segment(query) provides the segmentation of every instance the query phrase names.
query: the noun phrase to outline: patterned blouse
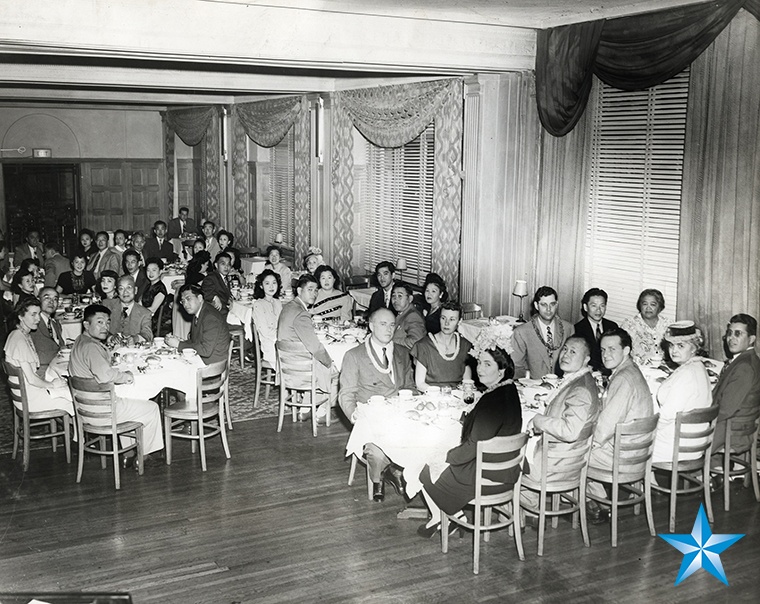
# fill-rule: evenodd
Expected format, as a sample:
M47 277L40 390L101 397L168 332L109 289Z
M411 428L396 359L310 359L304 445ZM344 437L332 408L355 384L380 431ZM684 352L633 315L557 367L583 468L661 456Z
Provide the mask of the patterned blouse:
M319 316L323 318L338 318L344 321L350 321L353 314L353 298L348 294L334 289L330 294L319 288L315 303L309 309L311 316Z
M661 361L664 353L660 345L667 328L673 322L659 314L657 323L654 328L648 326L639 313L632 318L623 320L621 327L631 335L633 347L632 354L635 362L639 365L644 365L649 363L656 358Z

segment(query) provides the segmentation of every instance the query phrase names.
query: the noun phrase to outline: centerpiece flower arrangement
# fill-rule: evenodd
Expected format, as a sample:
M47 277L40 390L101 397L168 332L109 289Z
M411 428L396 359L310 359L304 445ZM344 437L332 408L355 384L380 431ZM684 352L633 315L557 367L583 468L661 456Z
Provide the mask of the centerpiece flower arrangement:
M513 326L507 323L490 323L480 331L474 342L469 354L478 358L483 351L492 350L497 346L501 348L510 355L513 353L512 339L513 331Z

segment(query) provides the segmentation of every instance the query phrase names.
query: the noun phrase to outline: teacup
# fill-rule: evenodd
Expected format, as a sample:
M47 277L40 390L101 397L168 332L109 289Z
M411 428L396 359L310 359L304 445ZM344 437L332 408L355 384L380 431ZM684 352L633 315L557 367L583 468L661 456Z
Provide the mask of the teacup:
M550 373L552 374L547 374L543 376L543 380L551 384L556 385L559 380L559 378L556 374Z
M409 389L400 389L398 393L399 398L411 398L413 395L413 391Z
M154 369L159 368L160 366L160 359L157 357L151 356L146 358L146 362L149 368Z
M427 390L427 395L431 398L436 398L441 396L441 388L438 386L429 386Z
M182 354L185 358L190 359L196 356L197 355L197 351L191 348L187 348L182 351Z
M381 395L375 395L370 397L368 402L371 404L379 405L384 403L385 399L386 398Z
M165 338L163 337L155 337L153 341L154 341L155 346L159 348L163 347L165 344Z

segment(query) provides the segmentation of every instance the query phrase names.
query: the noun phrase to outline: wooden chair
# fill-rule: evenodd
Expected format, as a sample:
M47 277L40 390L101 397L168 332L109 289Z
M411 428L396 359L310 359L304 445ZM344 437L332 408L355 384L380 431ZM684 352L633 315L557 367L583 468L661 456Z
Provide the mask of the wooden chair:
M254 323L253 327L254 337L254 350L256 361L256 381L253 405L255 409L258 405L259 398L262 383L265 387L265 398L269 398L271 388L276 386L276 368L269 362L262 358L260 335Z
M352 289L362 289L369 288L371 283L371 276L367 275L357 275L349 277L345 280L344 287L345 291L348 291Z
M172 297L170 293L167 300L161 305L152 318L154 337L158 337L162 335L162 330L164 334L172 332Z
M291 406L293 422L295 422L297 408L307 407L311 409L312 428L313 436L317 437L317 423L316 414L318 406L316 399L315 360L311 354L300 342L278 341L276 345L280 377L280 404L279 408L278 433L282 430L286 405ZM310 393L310 402L304 402L304 396L306 392ZM326 424L330 426L330 410L328 409Z
M712 454L722 454L723 462L721 468L711 467L711 474L722 475L723 481L724 511L730 511L730 487L731 477L738 476L744 476L744 485L748 487L748 480L752 481L756 501L760 502L760 486L758 482L758 462L757 458L758 440L758 428L760 424L760 406L748 413L728 419L726 423L725 445ZM732 440L737 437L748 437L752 440L749 448L739 450L732 444Z
M225 388L224 399L224 403L227 426L228 430L233 430L233 426L231 416L230 404L229 399L229 388ZM234 349L234 344L231 339L228 349L227 368L229 378L229 369L231 365L232 354Z
M362 457L356 455L352 455L349 475L348 480L348 486L352 485L356 473L357 463L361 463L365 466L366 470L367 493L369 502L373 500L373 486L369 476L369 469L366 460Z
M34 412L29 412L26 382L21 369L3 361L3 366L8 377L8 381L14 418L12 459L16 459L20 440L23 444L22 465L24 473L28 470L30 459L30 445L32 440L51 439L53 452L57 452L58 437L63 436L67 462L71 463L70 428L73 418L64 410L58 409L46 411ZM37 428L41 428L43 433L31 434ZM57 426L61 422L61 429Z
M136 449L139 475L143 475L143 426L141 422L130 421L118 423L113 409L115 398L113 384L99 384L95 379L70 376L69 383L77 418L79 453L77 478L76 483L81 482L85 452L101 456L101 467L105 469L108 456L112 458L116 490L120 490L120 454ZM121 447L119 443L119 435L126 435L134 438L134 443ZM108 448L108 436L112 447ZM94 435L88 439L87 434Z
M587 470L593 436L594 422L589 422L582 430L577 440L572 443L563 443L544 433L541 448L542 472L539 480L528 475L522 477L521 488L526 488L539 493L539 510L533 510L524 505L520 507L528 513L538 516L538 555L542 557L546 519L547 515L552 518L552 527L557 528L559 515L572 514L572 527L577 529L579 515L582 535L585 547L590 546L587 528L586 513L586 484ZM547 495L551 495L551 509L547 509ZM547 475L547 469L551 469L551 474L559 475ZM562 507L563 500L568 505Z
M709 484L710 468L710 451L714 433L715 424L719 409L717 405L711 407L678 413L676 417L672 458L670 462L653 463L653 469L671 473L670 487L663 487L652 483L652 489L670 494L669 523L669 532L673 533L675 529L676 506L677 496L702 491L709 522L713 523L713 515ZM691 432L682 428L700 424L708 426ZM698 454L696 459L681 460L680 455L685 454ZM684 488L678 489L678 480L684 481ZM697 476L701 471L702 479Z
M505 471L516 467L519 471L522 466L528 437L527 432L511 436L495 437L489 440L477 442L475 497L466 505L474 507L474 516L472 524L463 516L451 516L441 511L442 553L448 552L449 520L453 521L458 525L474 532L473 556L473 574L479 574L480 548L480 538L482 532L484 541L489 541L491 532L508 526L513 532L519 559L524 561L524 554L520 527L514 523L519 517L519 498L516 503L514 498L519 496L522 473L518 474L517 482L513 485L497 482L485 477L486 472ZM493 510L499 513L504 519L492 521ZM498 493L484 494L485 488L490 491L495 488L499 489Z
M482 318L482 308L479 304L475 303L462 303L462 319L475 319Z
M646 516L651 536L656 536L652 510L651 487L651 475L652 457L656 427L659 419L659 415L616 424L614 440L612 469L593 467L593 460L589 463L587 479L610 484L612 489L611 499L603 498L588 494L589 498L611 508L611 547L617 547L618 525L618 511L620 506L634 506L634 513L638 514L642 500L645 504ZM633 495L633 497L620 500L620 488Z
M229 330L232 342L234 345L232 350L238 350L239 354L239 360L241 369L244 369L245 347L245 331L243 325L228 325Z
M228 387L228 372L227 361L223 360L198 369L196 375L196 400L190 404L187 399L164 407L164 417L166 460L167 465L171 465L172 438L184 439L198 442L202 469L205 473L207 468L206 459L205 441L220 434L226 458L230 459L230 455L225 428L225 398ZM185 433L182 428L186 422L191 422L192 429L191 434ZM217 423L211 423L215 418Z

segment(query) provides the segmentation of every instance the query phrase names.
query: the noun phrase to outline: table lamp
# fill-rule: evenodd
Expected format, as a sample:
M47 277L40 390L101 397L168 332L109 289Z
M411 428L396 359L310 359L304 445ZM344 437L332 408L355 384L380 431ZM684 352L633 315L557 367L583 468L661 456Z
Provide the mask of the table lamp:
M400 257L397 261L396 266L396 270L399 274L399 280L403 281L403 271L407 269L407 264L405 259Z
M523 303L522 299L528 295L527 282L523 280L516 280L513 288L512 295L519 297L521 301L520 304L520 313L518 319L518 323L524 323L525 321L523 313Z
M283 243L284 239L284 237L282 233L277 233L274 239L274 242L279 245L280 245Z

